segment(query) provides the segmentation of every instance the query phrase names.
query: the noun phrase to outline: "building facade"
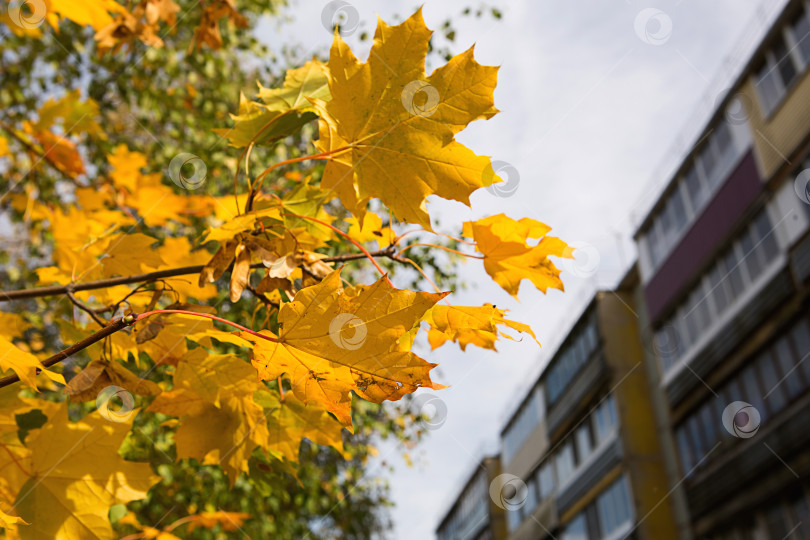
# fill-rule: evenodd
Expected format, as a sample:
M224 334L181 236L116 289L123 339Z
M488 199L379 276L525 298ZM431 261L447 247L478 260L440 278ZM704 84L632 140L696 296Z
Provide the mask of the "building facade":
M753 539L810 538L810 518L807 476L810 470L810 340L807 299L810 255L808 183L810 160L810 3L793 0L785 8L719 106L693 151L689 154L637 234L641 283L637 299L645 335L653 342L644 360L659 398L656 410L672 487L671 501L682 538Z
M617 538L662 539L673 538L674 522L669 505L657 504L667 491L667 477L658 441L655 418L647 404L650 400L637 319L632 303L637 281L635 272L631 272L618 290L597 293L502 433L502 471L517 477L526 487L514 509L506 512L509 539L610 539Z
M639 261L614 291L598 292L502 431L499 476L507 475L518 488L489 498L501 501L506 523L502 530L508 539L593 540L627 538L641 539L782 540L810 539L810 93L810 0L790 0L731 86L717 102L715 112L635 233Z

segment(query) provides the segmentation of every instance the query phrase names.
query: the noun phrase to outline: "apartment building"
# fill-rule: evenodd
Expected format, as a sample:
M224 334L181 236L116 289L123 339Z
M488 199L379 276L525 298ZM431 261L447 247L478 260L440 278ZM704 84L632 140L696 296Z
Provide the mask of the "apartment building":
M618 290L596 294L538 379L525 396L501 433L502 447L500 485L491 484L490 497L505 508L506 526L509 539L606 539L619 538L660 539L675 538L673 519L669 505L656 503L664 499L667 488L667 478L658 442L654 417L649 407L648 382L643 366L638 325L632 304L638 280L633 270Z
M637 232L641 284L636 297L643 334L654 346L646 348L645 361L654 389L654 405L672 491L671 502L681 538L715 538L724 540L810 538L809 482L810 456L810 323L808 319L808 280L810 276L809 193L810 139L810 3L800 0L789 2L719 105L701 136Z
M500 459L497 455L483 458L476 466L451 506L443 517L437 530L437 539L442 540L454 540L458 539L473 540L503 540L507 539L504 508L496 504L496 500L489 496L490 486L501 473Z
M639 539L783 540L810 539L810 187L810 0L789 0L726 92L717 100L715 110L636 231L638 262L615 290L597 293L501 432L500 473L491 480L489 497L504 509L506 538L577 540L632 538Z

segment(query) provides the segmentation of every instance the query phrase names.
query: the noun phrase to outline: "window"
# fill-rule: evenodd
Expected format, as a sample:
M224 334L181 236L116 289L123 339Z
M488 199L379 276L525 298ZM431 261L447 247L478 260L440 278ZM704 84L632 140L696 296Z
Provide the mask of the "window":
M754 279L759 275L762 267L761 262L754 247L755 243L753 235L753 229L749 229L740 239L740 244L743 254L743 262L745 263L749 278Z
M785 387L789 398L792 399L798 397L802 392L804 385L799 370L795 368L794 359L794 355L787 336L783 336L776 344L773 350L775 356L782 375L782 379L781 386Z
M613 399L612 395L608 395L597 408L594 413L595 418L596 440L597 445L606 440L614 429L617 423Z
M756 366L759 373L762 378L762 385L765 391L765 402L769 410L772 414L782 409L786 403L786 397L783 389L779 384L781 377L776 368L776 365L770 352L766 351L760 355L756 362Z
M767 115L774 110L781 99L785 92L780 79L778 77L778 73L769 62L765 62L763 66L758 71L756 77L756 85L762 105L763 110Z
M802 11L793 23L791 27L791 34L797 50L806 66L810 61L810 20L806 12Z
M540 499L543 500L547 498L554 491L555 487L553 464L551 460L547 460L540 468L538 474L538 480Z
M695 457L692 452L692 446L689 442L685 427L681 427L676 430L675 435L682 466L683 470L683 474L688 474L695 463Z
M769 263L777 255L779 250L774 233L775 228L771 226L769 218L766 211L762 211L757 217L755 221L755 227L759 244L758 248L762 253L765 261Z
M555 403L588 360L598 345L598 341L595 316L591 313L584 324L578 329L572 332L572 336L557 354L547 378L547 389L549 405Z
M576 442L578 459L578 463L581 463L587 459L593 451L593 447L591 439L590 427L589 422L590 418L587 418L577 430L576 433Z
M756 77L756 85L762 105L766 115L771 114L779 104L791 86L809 65L810 55L810 26L807 14L803 9L798 16L783 29L783 35L779 35L774 43L766 53L762 66L758 69Z
M569 440L556 455L555 460L558 481L560 485L564 484L571 476L575 470L574 455L572 441Z
M632 518L632 513L631 502L626 477L622 477L605 490L597 499L597 506L602 537L606 537L614 533L622 527L630 522Z
M580 513L566 525L561 534L560 540L588 540L587 527L584 513Z
M783 86L787 89L797 77L797 69L788 51L788 49L783 39L779 39L773 50L773 53L777 62L777 68L781 77Z
M519 510L507 510L506 514L508 527L510 531L512 531L518 528L522 522L521 516Z
M508 463L514 456L538 424L540 420L538 398L538 392L532 391L525 402L513 418L512 422L504 434L503 439L503 446L504 462Z
M535 478L531 478L526 481L527 489L527 496L525 501L521 508L522 519L528 518L537 506L539 502L537 494L537 486Z
M808 322L801 319L791 331L791 341L793 345L793 349L795 356L804 375L805 382L810 383L810 329L808 329Z
M693 165L688 170L684 178L685 185L690 198L693 213L697 214L708 200L709 196L709 188Z
M710 270L708 274L709 296L713 305L713 314L715 318L724 312L730 301L726 281L721 277L719 265L715 265Z

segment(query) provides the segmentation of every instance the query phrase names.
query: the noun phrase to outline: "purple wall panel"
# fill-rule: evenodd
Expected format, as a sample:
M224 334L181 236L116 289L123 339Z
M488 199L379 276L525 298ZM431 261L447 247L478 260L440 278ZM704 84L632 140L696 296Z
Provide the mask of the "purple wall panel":
M726 180L724 184L659 268L657 272L645 287L645 296L650 317L653 324L657 323L662 314L683 292L684 287L703 266L706 261L726 239L740 218L763 190L765 185L760 179L753 153L750 149Z

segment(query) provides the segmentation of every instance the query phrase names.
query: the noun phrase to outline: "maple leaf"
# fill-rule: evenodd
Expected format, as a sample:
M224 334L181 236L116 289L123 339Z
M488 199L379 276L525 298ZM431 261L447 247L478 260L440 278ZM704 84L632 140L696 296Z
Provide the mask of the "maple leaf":
M39 360L32 354L24 351L15 346L12 342L0 335L0 371L13 370L22 381L34 389L37 390L36 377L38 370L50 379L61 384L65 384L63 376L45 369Z
M454 139L454 135L476 119L488 119L497 113L493 98L497 68L480 65L473 59L473 48L457 56L428 76L424 72L425 57L432 32L426 28L420 10L401 24L392 27L379 20L368 61L360 63L336 31L328 65L331 101L315 101L320 118L318 148L322 152L332 152L323 174L322 188L336 192L346 208L362 221L367 203L371 198L378 198L401 220L419 224L430 231L430 221L424 202L429 194L469 204L469 196L476 189L502 180L494 175L484 173L490 165L490 158L477 155Z
M278 317L281 328L277 343L242 334L244 338L255 342L253 364L263 379L272 380L284 374L291 380L293 393L304 402L318 401L345 426L351 428L350 404L352 391L367 400L379 403L385 400L396 400L420 387L439 389L444 387L431 381L429 373L434 366L411 352L396 349L397 340L420 322L425 312L448 293L438 294L399 290L392 287L385 277L367 287L357 287L354 296L345 294L341 283L340 270L336 270L323 279L321 283L299 290L292 302L281 305Z
M463 235L475 239L476 249L484 255L484 269L503 289L516 298L522 279L528 279L540 290L545 293L548 287L563 290L563 284L559 276L560 271L548 257L553 256L571 258L567 244L558 238L545 235L552 229L543 223L530 218L523 218L517 221L502 214L464 223ZM528 245L527 239L539 239L536 245Z
M299 68L288 70L282 88L275 89L264 88L259 84L260 89L257 95L263 103L254 102L241 95L238 115L230 115L235 127L214 130L217 134L228 139L231 146L239 148L246 146L252 142L257 145L272 142L295 133L305 124L317 118L312 104L309 99L325 99L329 98L328 73L325 65L313 59Z
M266 449L276 453L293 462L298 462L301 441L305 438L317 444L331 446L343 454L342 425L332 417L323 405L316 401L305 403L297 399L294 394L287 392L281 400L275 393L260 391L253 395L256 402L269 411L267 418L270 435Z
M458 306L436 305L428 313L425 318L431 328L428 334L428 339L432 349L436 349L449 340L458 343L462 350L466 350L466 345L475 345L484 349L496 350L495 343L501 335L509 339L515 339L510 336L499 332L498 325L504 325L520 332L528 333L537 343L537 339L531 328L525 324L505 319L506 310L499 309L488 303L483 306Z
M33 131L33 137L43 146L43 155L61 171L71 178L75 178L80 175L86 173L81 156L79 154L75 143L64 137L55 134L46 130Z
M174 387L171 391L162 393L153 402L147 410L183 418L175 437L178 458L194 458L205 464L219 464L228 475L232 486L240 472L248 472L248 460L254 449L267 444L268 432L263 409L253 401L253 392L265 387L257 381L256 370L249 364L233 355L211 355L193 362L181 361L174 375Z
M160 479L152 474L149 464L126 461L118 455L118 449L131 427L130 422L111 422L102 418L98 410L75 423L68 421L67 404L63 404L44 426L28 435L26 446L31 449L27 465L31 477L18 494L15 505L20 517L32 525L19 527L20 538L115 538L107 516L110 506L127 502L145 497L147 490Z

